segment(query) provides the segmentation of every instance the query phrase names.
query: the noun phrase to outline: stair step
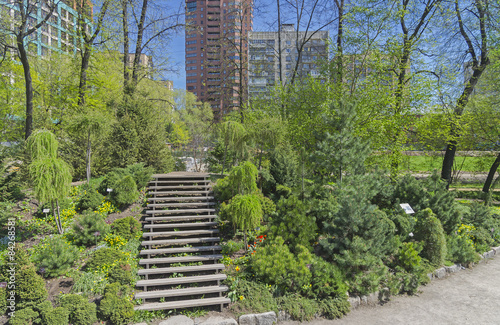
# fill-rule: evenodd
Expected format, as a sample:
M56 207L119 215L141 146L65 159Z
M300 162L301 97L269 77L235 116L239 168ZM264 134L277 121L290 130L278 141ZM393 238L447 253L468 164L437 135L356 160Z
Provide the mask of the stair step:
M191 179L187 180L160 180L156 179L156 180L149 181L149 184L155 184L159 183L166 184L183 184L192 183L196 184L197 183L210 183L210 180L205 179L201 180L195 180Z
M175 285L181 284L202 282L219 281L224 280L227 278L226 274L220 273L219 274L209 275L190 276L184 277L167 278L146 280L139 280L136 284L137 287L152 286Z
M154 201L152 202L161 201L194 201L196 200L201 201L212 200L215 198L212 196L191 196L187 197L172 197L152 198L148 198L148 201Z
M215 215L193 215L191 216L178 216L158 217L147 217L146 216L145 221L170 221L197 220L201 220L209 218L214 218L217 216Z
M221 238L217 237L201 237L197 238L175 239L160 240L156 240L142 241L141 245L143 246L160 245L182 245L187 244L200 243L219 242Z
M219 224L216 222L196 222L194 223L166 223L152 224L148 224L144 225L145 230L146 229L157 229L172 228L176 228L197 227L211 227L216 226Z
M157 214L171 214L178 213L176 214L191 213L209 213L217 211L214 209L178 209L176 210L148 210L147 209L146 214L156 215Z
M219 233L219 229L203 229L201 230L197 230L177 231L155 232L147 232L143 233L143 237L149 237L160 236L164 237L171 236L177 236L175 237L182 236L204 235L212 234L216 234Z
M154 208L166 208L164 207L170 208L170 207L174 208L189 207L204 206L208 207L209 206L215 205L215 202L190 202L186 203L152 203L147 205L147 209Z
M164 186L148 186L148 190L155 189L174 189L178 190L185 189L197 189L204 188L206 189L212 187L209 185L193 185L177 186L168 185Z
M209 298L201 299L183 300L171 302L157 303L149 303L137 306L134 307L134 310L170 310L174 309L194 307L216 305L229 304L231 299L227 298L219 297L221 298Z
M167 191L159 192L152 191L148 192L148 195L172 195L185 195L196 194L205 195L213 192L211 191Z
M172 178L170 179L185 178L206 178L210 177L210 174L206 173L190 172L170 172L172 173L164 174L154 174L151 176L155 179L163 178L166 179Z
M164 254L187 253L199 252L208 251L219 251L222 249L220 245L217 245L213 246L209 246L187 247L170 248L152 249L148 249L142 250L140 251L140 255Z
M208 264L192 266L167 267L165 268L156 268L142 269L138 270L138 275L164 274L173 273L201 272L206 271L215 271L224 270L225 266L219 262L215 264Z
M142 292L135 294L135 299L167 298L181 296L196 295L200 295L204 294L224 292L228 291L228 287L223 285L219 286L209 286L188 288L178 289L165 290L161 290L146 292Z
M178 263L200 262L201 261L212 261L221 259L223 255L218 254L214 255L207 255L191 256L171 257L161 258L157 258L139 259L139 265L165 264Z

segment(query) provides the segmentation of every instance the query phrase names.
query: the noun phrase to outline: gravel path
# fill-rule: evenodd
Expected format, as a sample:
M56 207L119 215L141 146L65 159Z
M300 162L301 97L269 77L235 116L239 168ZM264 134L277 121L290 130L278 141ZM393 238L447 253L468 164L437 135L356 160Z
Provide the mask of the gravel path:
M421 288L421 292L416 296L405 296L393 297L391 301L382 306L378 305L372 306L363 306L353 311L342 319L330 321L326 320L318 320L301 323L309 325L319 325L396 324L426 325L443 324L500 324L500 255L470 269L466 269L440 280L434 280L428 285ZM283 322L284 325L302 324L298 322Z

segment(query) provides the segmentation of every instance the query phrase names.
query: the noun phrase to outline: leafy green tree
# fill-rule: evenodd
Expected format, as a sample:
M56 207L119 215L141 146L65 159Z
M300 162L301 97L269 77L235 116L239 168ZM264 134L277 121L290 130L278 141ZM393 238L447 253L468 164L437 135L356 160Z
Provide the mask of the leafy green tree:
M226 201L238 194L242 195L253 194L258 190L256 181L258 174L257 168L251 162L247 161L242 164L233 168L228 176L222 179L219 179L214 187L214 190L221 201Z
M51 202L52 206L52 210L56 220L56 224L61 235L63 232L59 209L59 200L65 197L69 191L71 180L70 169L66 162L57 157L58 142L52 132L45 130L36 130L28 139L27 144L27 148L31 158L31 162L29 166L29 172L33 183L35 195L40 202ZM54 209L54 201L56 205L57 210Z
M423 249L421 253L423 257L436 266L440 266L443 265L446 258L447 252L446 240L441 222L439 220L434 214L431 209L427 208L416 214L417 221L416 228L415 239L423 241Z

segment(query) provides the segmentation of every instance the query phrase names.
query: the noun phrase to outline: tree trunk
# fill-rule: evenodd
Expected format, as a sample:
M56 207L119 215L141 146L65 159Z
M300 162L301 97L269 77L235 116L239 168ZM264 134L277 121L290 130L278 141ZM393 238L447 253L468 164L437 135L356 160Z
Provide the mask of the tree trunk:
M85 99L87 87L87 73L89 65L89 63L91 55L91 51L87 43L83 46L85 47L84 52L82 58L80 74L79 92L78 103L79 106L83 106L85 103Z
M221 175L222 176L223 176L226 162L227 150L228 145L226 144L225 146L223 160Z
M91 172L91 136L90 127L88 131L87 151L87 162L86 171L87 181L90 186Z
M131 88L131 92L133 92L138 82L138 75L140 56L142 52L142 46L145 27L144 26L148 4L148 0L143 0L140 20L137 26L138 35L137 36L134 58L132 72L132 77L133 83Z
M28 56L24 44L24 34L20 32L21 33L17 34L16 40L18 51L18 55L23 67L25 82L25 89L26 111L25 134L25 139L28 139L32 132L33 128L33 88L29 62Z
M52 212L53 212L54 217L55 221L59 234L62 234L62 226L60 225L58 215L57 216L58 210L57 212L54 206L54 201L51 201Z
M59 203L57 198L56 201L57 217L57 221L59 226L60 232L60 234L63 234L63 230L61 221L60 216L60 208Z
M123 38L123 53L124 57L123 58L124 80L124 93L128 95L129 89L129 81L130 81L128 57L129 51L129 42L128 19L128 5L127 0L122 0L122 16Z
M496 158L489 171L487 178L485 182L482 190L483 192L488 193L490 189L491 185L492 182L499 165L500 165L500 153L499 153Z

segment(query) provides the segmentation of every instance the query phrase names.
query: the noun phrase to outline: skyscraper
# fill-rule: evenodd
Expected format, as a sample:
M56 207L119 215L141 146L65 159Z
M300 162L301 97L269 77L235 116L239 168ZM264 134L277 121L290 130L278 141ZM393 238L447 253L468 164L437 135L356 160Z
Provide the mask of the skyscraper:
M252 30L252 0L186 0L186 36L185 40L186 60L186 89L196 95L199 100L210 103L213 110L215 119L219 120L226 113L244 104L247 96L247 70L248 32Z

